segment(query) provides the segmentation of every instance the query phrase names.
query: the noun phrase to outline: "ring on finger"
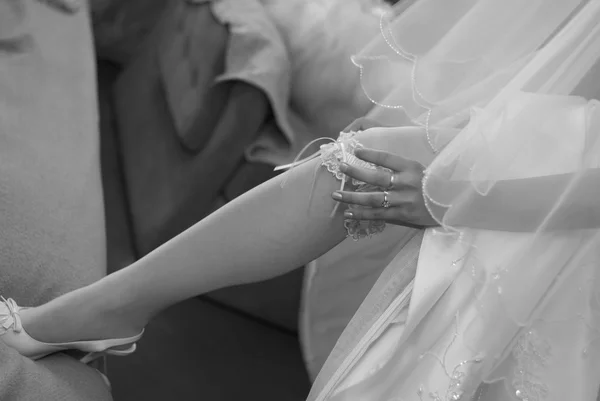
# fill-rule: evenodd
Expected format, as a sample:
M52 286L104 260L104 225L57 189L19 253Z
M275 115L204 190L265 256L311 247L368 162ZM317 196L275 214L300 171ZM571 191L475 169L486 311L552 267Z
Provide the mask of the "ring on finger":
M394 173L390 173L389 186L388 184L387 189L391 190L392 189L393 189L395 185L395 175Z
M385 208L389 208L391 205L390 201L389 200L389 194L387 191L383 191L383 197L384 195L383 201L381 205L381 207Z

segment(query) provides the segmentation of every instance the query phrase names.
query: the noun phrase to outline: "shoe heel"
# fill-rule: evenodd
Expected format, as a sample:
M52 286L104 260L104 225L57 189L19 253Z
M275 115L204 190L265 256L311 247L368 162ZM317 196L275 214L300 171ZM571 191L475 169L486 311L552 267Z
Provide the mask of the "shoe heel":
M105 352L106 354L116 356L126 356L131 354L136 351L137 345L136 347L136 343L134 343L129 347L130 348L118 350L120 349L107 349Z
M87 354L82 358L80 360L81 363L87 364L105 355L120 356L126 356L132 354L137 348L135 343L128 348L123 350L113 349L107 349L103 351L97 352L91 352Z
M80 359L80 362L84 364L88 364L99 358L103 356L104 353L102 352L90 352Z

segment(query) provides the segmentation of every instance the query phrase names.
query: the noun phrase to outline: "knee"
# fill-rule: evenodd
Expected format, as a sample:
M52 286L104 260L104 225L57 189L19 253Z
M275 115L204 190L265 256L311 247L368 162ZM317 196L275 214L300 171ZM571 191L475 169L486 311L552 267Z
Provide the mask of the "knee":
M374 149L383 150L387 150L390 148L390 144L397 142L399 137L403 136L403 135L400 129L396 127L375 127L363 131L357 132L355 138L362 146Z
M426 133L424 127L414 126L404 126L402 127L383 127L371 128L357 133L355 137L360 144L365 147L390 152L409 159L417 161L424 165L428 165L435 156L428 142Z

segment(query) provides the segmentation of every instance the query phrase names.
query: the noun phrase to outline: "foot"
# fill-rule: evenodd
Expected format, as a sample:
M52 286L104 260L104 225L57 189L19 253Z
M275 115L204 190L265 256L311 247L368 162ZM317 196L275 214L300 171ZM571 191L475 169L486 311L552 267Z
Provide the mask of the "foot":
M79 302L77 294L71 293L38 307L21 310L21 315L23 326L29 335L39 341L50 343L62 343L66 342L100 340L115 338L127 338L140 333L143 328L134 324L124 316L118 313L112 313L99 305Z
M49 345L74 342L119 339L133 337L139 334L144 329L133 324L119 313L110 313L96 304L87 303L76 293L71 293L38 307L20 309L10 302L3 303L4 327L7 333L0 339L26 356L41 355L46 348L51 351L44 354L62 350L51 347L44 347L42 343ZM115 349L128 349L133 344L120 342L123 346ZM92 347L105 345L105 342L92 345ZM99 351L96 347L90 351ZM91 350L74 347L86 351ZM86 348L91 344L85 344Z

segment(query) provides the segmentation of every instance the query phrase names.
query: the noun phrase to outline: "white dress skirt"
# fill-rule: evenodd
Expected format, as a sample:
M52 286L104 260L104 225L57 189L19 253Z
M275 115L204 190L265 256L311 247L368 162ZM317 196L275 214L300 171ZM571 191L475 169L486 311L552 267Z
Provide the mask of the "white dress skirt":
M426 199L441 227L417 232L396 253L392 240L382 247L392 254L378 257L377 264L385 261L386 267L340 337L315 382L309 400L354 401L446 401L450 400L523 401L596 400L600 383L600 316L599 311L600 222L600 116L597 102L586 99L598 97L600 86L598 60L600 53L600 2L591 0L566 28L533 57L484 109L473 108L467 123L427 169L424 184ZM517 221L518 229L503 231L463 226L459 223L488 200L499 206L491 211L498 226L503 226L503 219ZM531 183L529 187L517 185L515 192L494 191L508 182ZM370 146L390 150L398 138L380 138L381 142ZM351 154L348 136L342 136L336 145ZM501 212L503 203L513 204L511 217Z

